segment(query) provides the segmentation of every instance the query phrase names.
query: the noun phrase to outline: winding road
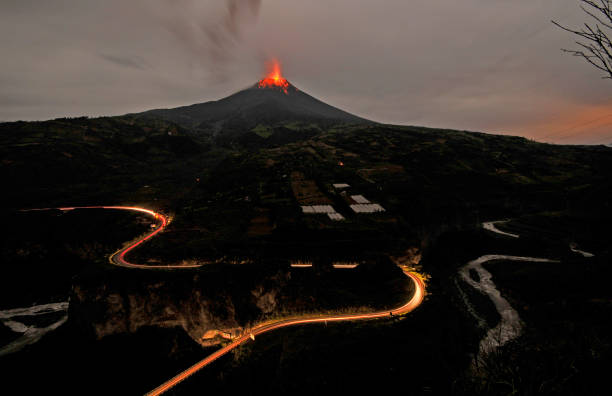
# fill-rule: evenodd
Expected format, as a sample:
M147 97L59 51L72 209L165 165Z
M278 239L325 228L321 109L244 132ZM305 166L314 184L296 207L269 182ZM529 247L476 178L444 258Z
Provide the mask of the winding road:
M354 314L338 315L320 316L312 318L292 318L279 320L260 324L236 339L226 346L215 352L210 355L148 393L149 396L159 395L167 391L198 371L239 346L261 334L278 329L291 326L306 324L374 319L386 317L398 316L406 314L412 311L422 303L425 295L425 286L423 281L416 275L404 269L404 273L415 283L415 292L410 300L403 305L394 309L362 314Z
M22 212L39 211L60 210L65 212L80 209L99 209L132 211L144 213L151 216L159 222L158 226L151 232L141 236L130 242L125 246L109 256L110 263L114 265L128 268L149 269L176 269L197 268L202 266L202 264L192 265L160 265L138 264L128 262L124 256L141 244L155 236L163 230L168 225L169 221L167 217L152 210L139 207L123 206L76 206L74 207L40 208L34 209L21 210Z
M406 303L398 307L388 310L365 313L334 315L324 315L312 317L299 317L274 320L259 324L243 333L229 344L208 356L151 391L146 395L159 395L169 390L187 378L229 352L250 340L255 340L255 336L285 327L308 324L346 321L367 320L405 315L417 308L423 301L425 294L425 284L418 274L411 271L408 267L400 265L405 275L409 277L414 283L414 294ZM160 233L168 225L168 219L163 215L154 211L138 207L118 206L82 206L78 207L71 207L32 209L27 211L42 210L57 210L68 211L78 209L94 209L127 210L148 214L160 222L158 227L153 231L138 238L109 256L110 263L122 267L144 269L170 269L174 268L181 269L200 267L202 265L151 265L130 263L125 257L127 253L146 241Z

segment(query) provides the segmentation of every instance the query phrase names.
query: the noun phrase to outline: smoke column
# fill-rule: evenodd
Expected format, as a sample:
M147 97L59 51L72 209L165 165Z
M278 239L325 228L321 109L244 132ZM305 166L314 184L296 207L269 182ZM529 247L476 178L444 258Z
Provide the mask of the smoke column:
M164 26L178 39L179 45L185 47L194 63L202 65L221 75L225 73L225 66L232 58L236 50L241 43L245 29L257 23L261 6L262 0L225 0L225 2L196 0L166 0L158 10L160 18Z

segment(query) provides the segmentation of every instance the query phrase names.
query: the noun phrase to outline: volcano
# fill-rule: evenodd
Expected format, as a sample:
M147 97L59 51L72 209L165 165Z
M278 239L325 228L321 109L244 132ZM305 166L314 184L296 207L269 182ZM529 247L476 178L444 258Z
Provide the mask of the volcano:
M191 130L214 133L213 135L229 134L234 135L244 133L259 126L274 127L296 122L311 125L328 126L336 124L372 123L372 122L349 113L327 104L298 89L282 76L280 72L280 67L276 67L264 78L247 88L220 100L169 109L157 109L137 114L137 116L160 118L176 123Z

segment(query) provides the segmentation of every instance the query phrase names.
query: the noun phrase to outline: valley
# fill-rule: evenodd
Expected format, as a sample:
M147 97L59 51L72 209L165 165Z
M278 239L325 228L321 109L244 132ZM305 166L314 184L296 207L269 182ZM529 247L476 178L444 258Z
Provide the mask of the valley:
M206 388L213 393L239 394L254 389L275 393L309 394L324 386L330 393L393 390L399 375L409 378L407 389L414 394L507 394L514 374L505 369L543 343L533 331L560 322L571 335L582 320L598 322L596 334L579 334L574 349L584 344L598 351L596 357L579 361L576 372L584 373L609 358L610 345L606 336L609 293L600 284L609 272L610 249L606 231L612 215L612 149L602 146L566 146L538 143L524 138L472 132L379 124L354 116L311 97L285 80L281 87L257 84L219 101L114 117L76 118L0 124L1 172L6 189L3 219L10 232L2 251L2 341L8 352L0 357L3 370L24 393L37 392L43 384L71 393L157 393L194 394ZM536 376L521 389L547 385L549 371L538 369L558 353L564 361L570 355L557 343L550 343L540 360L532 357ZM570 305L586 300L589 310L562 320L550 305L560 300ZM12 314L15 309L34 310L46 306L61 306L51 317ZM50 331L17 348L10 347L29 328ZM584 286L574 290L563 274L580 272ZM534 292L531 276L546 286L546 299ZM493 348L480 346L487 334L494 336L502 328ZM16 380L26 369L39 380L30 383ZM502 332L510 320L523 331ZM546 315L541 320L529 315L530 307ZM67 371L75 378L68 385L60 378Z

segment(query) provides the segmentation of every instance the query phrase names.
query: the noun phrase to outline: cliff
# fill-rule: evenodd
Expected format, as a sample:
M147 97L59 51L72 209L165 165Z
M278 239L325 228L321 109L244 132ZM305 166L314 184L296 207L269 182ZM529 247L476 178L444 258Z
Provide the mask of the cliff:
M133 333L146 326L167 328L180 327L192 338L205 346L239 334L244 327L277 309L279 305L280 290L284 288L290 275L286 272L274 271L255 274L252 269L225 267L224 271L200 271L178 272L114 271L102 277L98 276L76 279L72 289L69 312L70 321L93 338L98 339L114 334Z

